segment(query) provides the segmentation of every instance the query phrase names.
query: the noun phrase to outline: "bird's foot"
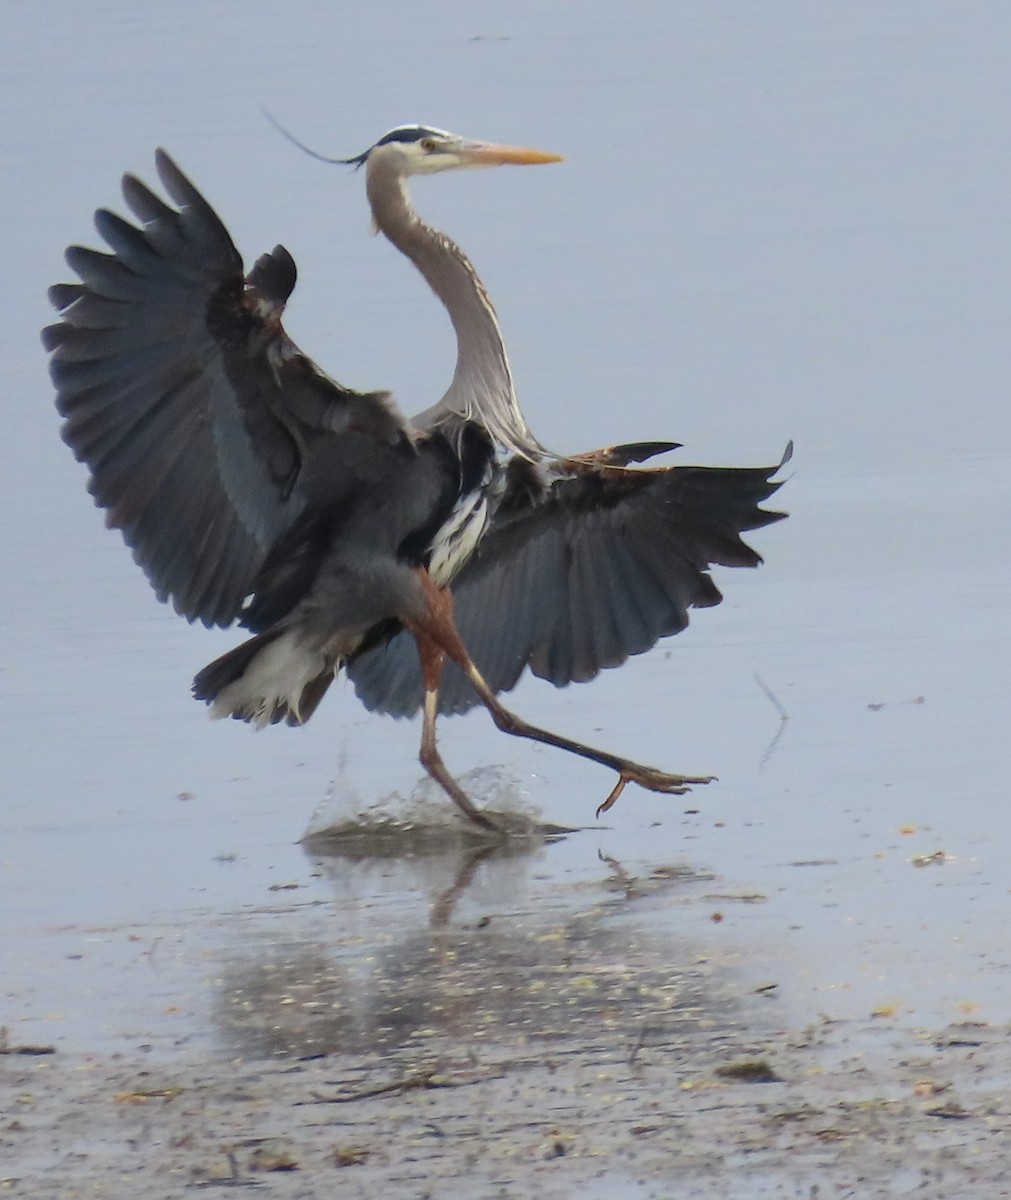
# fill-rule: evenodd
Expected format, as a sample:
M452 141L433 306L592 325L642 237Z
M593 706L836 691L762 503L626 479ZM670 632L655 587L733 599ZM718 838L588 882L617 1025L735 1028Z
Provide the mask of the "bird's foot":
M663 772L655 768L628 763L621 769L617 782L609 795L596 811L597 818L613 806L629 782L635 783L650 791L667 794L684 794L690 791L692 786L703 785L715 781L716 776L687 776Z
M467 821L472 832L479 830L488 835L496 835L501 836L504 832L503 826L485 812L477 808L458 784L447 774L446 779L437 778L456 805L461 814Z

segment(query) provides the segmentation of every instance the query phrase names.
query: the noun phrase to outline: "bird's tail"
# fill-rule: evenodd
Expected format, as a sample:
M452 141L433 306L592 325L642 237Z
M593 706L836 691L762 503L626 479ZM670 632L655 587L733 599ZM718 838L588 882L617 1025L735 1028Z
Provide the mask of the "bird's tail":
M339 664L294 630L280 628L258 634L212 662L197 674L193 683L193 696L210 704L213 718L231 717L252 723L258 728L284 721L291 726L304 724L313 714L334 677Z

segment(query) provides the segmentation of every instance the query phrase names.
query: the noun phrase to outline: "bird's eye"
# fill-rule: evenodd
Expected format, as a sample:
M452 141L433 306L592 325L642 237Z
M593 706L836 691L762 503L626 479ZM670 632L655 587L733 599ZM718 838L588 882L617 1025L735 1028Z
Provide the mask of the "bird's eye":
M419 144L422 150L429 154L437 149L437 143L435 139L430 137L422 138Z

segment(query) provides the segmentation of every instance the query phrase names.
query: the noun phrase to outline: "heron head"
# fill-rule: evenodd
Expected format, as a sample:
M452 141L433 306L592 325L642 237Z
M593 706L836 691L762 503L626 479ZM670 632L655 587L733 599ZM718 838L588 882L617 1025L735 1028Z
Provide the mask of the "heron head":
M529 148L471 140L443 130L423 125L406 125L391 130L360 156L349 161L360 167L375 158L395 164L404 175L428 174L463 167L481 167L512 164L535 164L561 161L561 156Z

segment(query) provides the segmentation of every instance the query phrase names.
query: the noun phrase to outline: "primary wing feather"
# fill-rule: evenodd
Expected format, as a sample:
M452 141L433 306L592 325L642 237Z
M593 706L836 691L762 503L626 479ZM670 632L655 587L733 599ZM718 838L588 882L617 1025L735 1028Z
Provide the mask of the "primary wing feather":
M49 293L61 319L43 331L66 442L91 471L89 488L111 525L119 528L159 596L191 620L226 626L236 618L271 547L293 526L308 503L332 503L393 471L411 451L406 425L386 394L355 393L326 376L284 333L280 316L297 278L294 262L283 246L262 257L244 278L242 259L214 210L164 151L158 151L156 168L175 209L133 176L124 177L123 194L140 227L104 209L96 213L96 226L112 253L72 246L66 259L82 282L55 285Z
M759 507L780 485L769 480L790 456L771 468L676 467L626 471L625 463L642 460L637 447L619 447L557 463L555 478L542 482L536 469L518 459L512 461L506 493L476 554L453 581L456 623L474 661L495 693L511 690L526 669L558 686L588 680L686 627L690 608L717 605L722 597L709 573L710 565L755 566L762 560L739 536L784 516ZM403 631L352 661L348 671L365 706L397 716L412 716L422 704L421 676L412 640ZM440 712L463 713L479 701L457 666L446 667L440 692Z

